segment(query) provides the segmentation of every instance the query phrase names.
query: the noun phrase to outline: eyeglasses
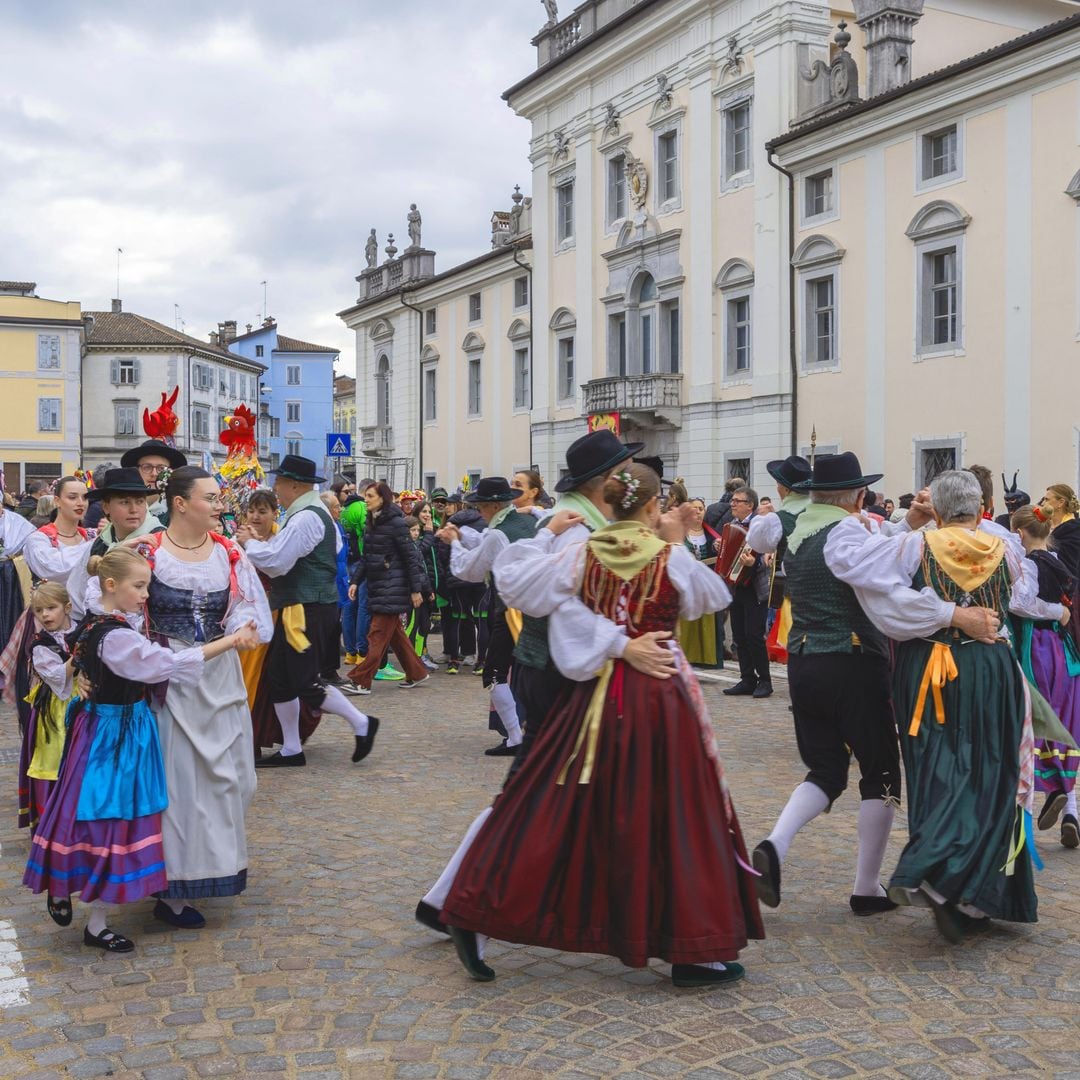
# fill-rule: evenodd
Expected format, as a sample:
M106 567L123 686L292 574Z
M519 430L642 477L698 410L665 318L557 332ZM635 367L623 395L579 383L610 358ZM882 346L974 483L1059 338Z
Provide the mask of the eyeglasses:
M209 494L195 497L211 505L225 505L226 500L224 496L220 494Z
M169 468L167 465L141 464L138 467L139 472L144 475L158 476Z
M734 498L731 500L731 504L742 504L749 505L751 500L744 498Z

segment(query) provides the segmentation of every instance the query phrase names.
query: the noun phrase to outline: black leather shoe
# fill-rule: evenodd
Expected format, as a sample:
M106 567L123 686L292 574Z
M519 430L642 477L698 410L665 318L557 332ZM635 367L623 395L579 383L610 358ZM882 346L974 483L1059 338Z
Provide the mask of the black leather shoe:
M774 908L778 907L781 897L781 870L780 861L774 846L769 840L763 840L752 852L752 862L754 869L759 871L760 876L754 879L755 888L759 901L767 906Z
M186 929L197 929L205 926L205 917L191 906L185 905L179 914L175 913L163 900L158 900L153 911L153 917L175 927Z
M959 911L955 904L949 901L940 903L930 897L930 903L938 930L951 944L959 944L963 939L964 933L973 921L970 917Z
M422 900L417 904L415 912L415 920L432 930L446 935L450 934L446 924L441 921L438 910L432 905Z
M742 979L746 973L743 966L734 962L725 962L725 968L721 970L691 964L676 964L672 966L672 981L675 986L684 987L705 987L733 983Z
M254 764L256 768L301 767L306 766L306 758L303 752L293 755L283 756L279 751L270 755L257 758Z
M495 977L495 971L484 963L478 954L476 936L474 932L447 925L447 929L460 961L472 978L478 981L493 981Z
M852 911L856 916L868 916L897 909L898 905L887 896L864 896L852 894L849 899L849 904Z
M757 688L757 684L742 680L734 686L723 689L722 693L727 696L752 696Z
M92 935L88 929L84 929L84 944L93 947L109 952L124 953L133 951L135 947L134 942L127 938L106 928L98 935Z
M758 683L752 694L753 698L766 698L772 695L773 689L771 682L762 681Z
M508 756L512 757L516 755L517 747L511 747L504 741L499 745L488 749L484 751L485 756L498 757Z
M1067 802L1067 797L1065 791L1055 791L1048 794L1039 813L1037 823L1039 830L1049 830L1055 825Z
M73 911L70 898L53 899L50 895L47 899L47 909L50 916L58 925L65 927L71 924L73 916Z
M369 715L368 720L368 733L364 736L355 736L355 748L351 758L354 763L361 761L369 755L373 747L380 723L377 717Z
M1074 849L1080 847L1080 823L1077 818L1070 814L1066 814L1062 821L1061 832L1061 844L1067 848Z

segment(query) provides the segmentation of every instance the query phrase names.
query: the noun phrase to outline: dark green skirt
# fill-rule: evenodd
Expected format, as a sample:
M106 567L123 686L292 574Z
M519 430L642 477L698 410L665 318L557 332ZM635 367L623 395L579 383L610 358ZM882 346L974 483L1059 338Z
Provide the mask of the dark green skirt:
M894 678L894 701L905 770L910 836L890 885L913 889L925 881L950 901L974 905L993 918L1019 922L1036 922L1037 908L1031 859L1026 846L1017 859L1011 876L1003 870L1023 824L1016 800L1019 775L1019 753L1025 708L1022 674L1008 645L954 644L951 650L959 675L943 689L945 724L937 723L931 690L927 694L920 729L915 737L907 735L932 644L916 639L898 647Z

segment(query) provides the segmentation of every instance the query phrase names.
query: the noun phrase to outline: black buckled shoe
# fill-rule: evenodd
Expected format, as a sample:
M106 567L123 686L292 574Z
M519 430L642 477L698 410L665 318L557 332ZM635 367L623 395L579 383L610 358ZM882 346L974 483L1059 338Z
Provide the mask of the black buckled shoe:
M439 911L432 905L422 900L416 905L415 920L433 931L449 936L448 926L439 919Z
M494 980L495 972L478 955L476 933L448 925L447 930L454 945L459 959L473 980L485 982Z
M70 898L55 899L48 895L47 900L47 910L54 922L63 927L70 925L73 917L73 911Z
M364 759L371 753L380 724L379 720L376 716L368 715L368 733L363 736L355 736L355 748L351 758L352 762L356 763Z
M769 907L774 908L778 907L781 897L781 864L774 845L768 840L763 840L754 850L751 857L754 869L758 871L760 876L754 879L755 888L759 901Z
M510 747L505 740L500 745L484 750L485 756L496 757L515 756L517 752L517 747Z
M133 951L135 947L134 942L119 934L105 928L99 935L92 935L88 929L84 929L84 945L97 948L108 952L125 953Z
M676 964L672 966L672 981L675 986L684 987L707 987L733 983L742 979L746 973L743 966L734 962L726 962L723 970L688 964Z
M849 905L853 913L857 916L868 916L897 909L898 904L887 896L865 896L853 894L849 898Z

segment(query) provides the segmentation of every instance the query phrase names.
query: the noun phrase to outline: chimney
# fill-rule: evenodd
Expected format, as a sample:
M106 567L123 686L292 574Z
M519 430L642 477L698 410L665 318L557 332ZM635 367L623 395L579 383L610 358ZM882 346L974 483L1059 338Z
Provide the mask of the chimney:
M912 77L912 52L914 27L923 14L924 0L853 0L857 24L864 32L867 63L867 97L872 98L908 83Z
M262 323L262 328L270 328L275 327L276 323L272 316L267 316Z
M209 341L212 346L219 346L219 331L211 331L209 334Z
M111 309L112 313L121 313L122 309L122 303L121 299L117 298L111 300Z
M237 334L237 324L236 320L227 320L218 324L218 331L219 339L222 345L226 345L231 342L236 340Z

